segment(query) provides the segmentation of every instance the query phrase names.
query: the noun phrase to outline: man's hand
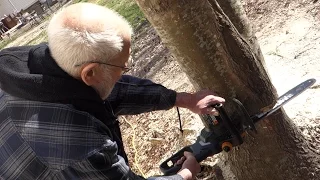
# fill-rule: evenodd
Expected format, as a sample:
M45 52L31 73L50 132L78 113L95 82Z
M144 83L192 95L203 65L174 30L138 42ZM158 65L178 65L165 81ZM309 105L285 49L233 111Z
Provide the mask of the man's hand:
M187 108L193 112L199 114L208 114L217 115L218 112L211 106L218 103L224 103L225 99L215 95L215 93L209 90L203 90L192 94L183 92L181 93L177 93L176 101L175 105L179 107L182 107Z
M192 153L186 151L185 153L184 151L184 157L183 157L176 163L179 164L183 163L181 169L177 174L181 175L185 180L191 180L195 177L197 173L199 173L201 169L199 164L195 158Z

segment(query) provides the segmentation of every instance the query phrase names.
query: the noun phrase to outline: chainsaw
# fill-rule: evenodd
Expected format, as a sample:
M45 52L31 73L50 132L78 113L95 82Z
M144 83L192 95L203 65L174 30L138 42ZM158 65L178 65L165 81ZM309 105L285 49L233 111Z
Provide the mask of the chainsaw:
M166 160L160 165L160 169L165 175L169 175L176 174L180 170L182 165L176 165L176 162L184 156L184 152L187 151L193 153L197 161L200 162L204 160L208 157L219 153L223 151L228 152L234 147L241 145L243 141L244 134L249 131L253 131L257 133L255 126L255 124L265 118L274 113L291 100L313 85L317 81L314 79L308 79L290 90L283 95L278 98L275 105L268 109L263 112L253 115L249 115L246 109L240 101L236 99L231 99L236 105L238 115L237 117L237 121L234 121L229 117L222 104L216 104L212 106L219 112L219 116L206 115L202 115L202 121L205 127L201 131L195 143L191 145L187 146L183 148Z

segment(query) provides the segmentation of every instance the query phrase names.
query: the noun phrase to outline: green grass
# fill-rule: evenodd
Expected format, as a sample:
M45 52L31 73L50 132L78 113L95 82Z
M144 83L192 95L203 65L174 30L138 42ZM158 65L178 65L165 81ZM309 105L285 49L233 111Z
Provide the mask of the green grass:
M134 29L142 22L146 19L144 16L144 15L140 10L138 6L135 2L134 0L77 0L74 2L90 2L95 3L99 5L107 7L114 10L124 17L131 25L133 28Z
M10 43L18 38L17 36L13 36L13 37L10 38L12 39L7 39L1 40L0 45L0 50L4 48Z
M98 3L101 2L105 2L105 4L102 4L116 11L126 19L127 19L134 29L143 21L145 20L144 14L142 12L139 8L139 7L135 2L134 0L99 0Z
M48 40L48 36L46 30L43 30L39 35L32 39L28 42L25 44L23 45L34 45L38 44L42 42L46 42Z
M88 0L75 0L74 2L76 3L81 2L88 2Z

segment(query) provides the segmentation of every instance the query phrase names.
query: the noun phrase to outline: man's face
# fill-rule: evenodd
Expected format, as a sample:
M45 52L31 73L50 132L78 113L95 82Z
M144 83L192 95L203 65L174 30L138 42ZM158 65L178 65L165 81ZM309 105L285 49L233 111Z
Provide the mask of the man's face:
M101 90L99 90L101 93L102 99L106 99L112 91L113 87L117 81L121 78L122 74L129 68L130 64L128 61L130 57L130 50L131 52L130 45L130 38L124 38L124 46L121 52L116 58L114 65L118 67L112 67L111 76L111 77L106 73L102 73L105 75L102 75L102 83L100 83L98 88Z
M114 71L112 72L113 82L115 83L119 80L121 76L129 67L131 63L129 63L130 51L131 51L130 46L130 38L124 38L124 42L123 40L124 45L122 50L120 54L115 58L118 60L114 61L118 64L113 64L118 66L120 67L124 67L122 68L116 68L118 67L113 68Z

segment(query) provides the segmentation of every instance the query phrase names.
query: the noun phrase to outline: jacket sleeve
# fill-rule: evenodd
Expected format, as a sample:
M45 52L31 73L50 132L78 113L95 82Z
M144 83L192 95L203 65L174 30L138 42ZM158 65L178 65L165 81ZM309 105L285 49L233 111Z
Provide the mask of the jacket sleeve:
M81 179L104 179L109 180L107 179L136 180L142 180L146 179L140 176L139 176L132 172L122 157L117 155L117 147L116 143L108 139L105 143L101 149L93 151L90 156L84 160L80 162L74 164L73 166L66 169L63 171L64 178L69 179L77 178L81 177ZM147 180L184 180L180 175L173 175L171 176L167 176L151 177Z
M176 92L165 87L159 84L157 84L151 81L146 79L142 79L126 75L123 75L121 79L117 82L112 92L108 98L107 97L106 104L110 104L116 115L129 115L136 114L158 110L166 110L171 108L174 106L176 98Z

